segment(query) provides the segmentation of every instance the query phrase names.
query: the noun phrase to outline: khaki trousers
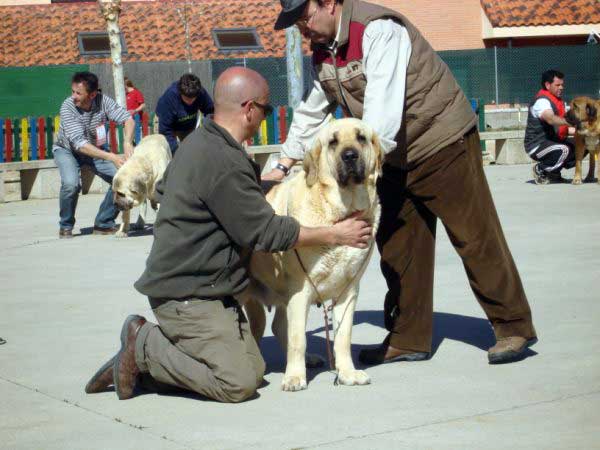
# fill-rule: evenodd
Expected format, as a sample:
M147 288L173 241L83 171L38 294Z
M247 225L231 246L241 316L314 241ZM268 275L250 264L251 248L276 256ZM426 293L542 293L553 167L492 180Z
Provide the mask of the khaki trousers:
M474 129L462 139L438 152L411 170L402 170L384 164L383 176L379 179L378 190L382 206L382 216L376 239L381 256L381 269L386 280L388 288L384 304L385 326L391 332L390 343L393 347L410 352L430 352L432 339L434 259L437 219L441 220L455 249L461 258L467 274L471 288L493 327L497 338L512 336L521 336L529 339L536 336L529 305L517 270L504 236L484 173L478 134Z
M240 402L254 395L258 387L262 382L265 369L265 364L242 310L235 301L193 299L186 301L174 301L159 302L149 299L159 324L146 323L140 330L136 342L136 362L142 373L149 373L152 377L142 376L145 387L157 391L171 391L176 387L195 392L221 402Z

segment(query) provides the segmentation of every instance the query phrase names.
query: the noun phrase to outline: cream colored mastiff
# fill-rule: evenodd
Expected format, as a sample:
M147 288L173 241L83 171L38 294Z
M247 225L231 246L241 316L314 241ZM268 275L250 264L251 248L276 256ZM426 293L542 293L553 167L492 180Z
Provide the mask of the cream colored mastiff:
M265 315L263 304L277 306L272 329L287 354L287 365L281 388L286 391L307 389L306 372L306 320L310 304L332 299L335 331L334 350L339 383L345 385L363 385L371 382L366 372L355 369L351 356L351 333L360 280L370 256L380 214L380 207L376 191L376 181L381 172L382 156L378 138L369 126L356 119L342 119L331 123L320 134L311 151L305 155L304 170L289 181L276 186L268 193L267 198L277 214L294 216L302 226L329 226L357 212L373 223L373 239L369 248L360 249L347 246L300 248L297 256L294 250L274 254L256 252L251 259L251 271L254 281L239 301L245 305L253 333L258 342L264 331ZM307 277L308 275L318 290L318 296ZM299 261L298 256L309 273L305 273Z
M117 172L113 179L112 187L114 194L114 202L118 209L122 211L122 223L116 235L118 237L126 237L130 227L130 212L133 207L140 206L140 212L135 228L143 228L146 220L147 208L147 200L151 201L151 205L156 211L158 204L155 198L155 184L162 179L164 172L172 157L171 151L165 136L158 134L145 136L135 148L133 154Z

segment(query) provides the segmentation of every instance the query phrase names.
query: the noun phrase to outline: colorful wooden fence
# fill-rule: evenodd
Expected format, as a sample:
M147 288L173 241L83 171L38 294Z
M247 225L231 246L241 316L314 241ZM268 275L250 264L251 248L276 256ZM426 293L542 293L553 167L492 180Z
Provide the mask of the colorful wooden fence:
M60 124L60 117L22 118L0 118L0 163L22 161L48 159L52 158L52 149ZM284 106L275 107L274 113L270 115L263 121L259 130L252 140L251 145L266 145L279 144L285 142L292 117L292 108ZM134 137L137 143L143 137L158 130L158 118L153 114L144 113L141 118L136 115L135 119L136 123ZM106 126L110 151L121 154L123 150L123 126L110 122ZM342 116L339 107L335 114L338 119Z
M0 118L0 163L7 162L16 162L49 159L53 158L52 151L53 144L56 138L60 124L60 116L55 117L21 118ZM142 117L135 116L136 125L134 133L134 137L137 143L143 137L153 132L156 119L154 114L144 113ZM123 126L111 122L106 125L110 151L117 153L123 153Z

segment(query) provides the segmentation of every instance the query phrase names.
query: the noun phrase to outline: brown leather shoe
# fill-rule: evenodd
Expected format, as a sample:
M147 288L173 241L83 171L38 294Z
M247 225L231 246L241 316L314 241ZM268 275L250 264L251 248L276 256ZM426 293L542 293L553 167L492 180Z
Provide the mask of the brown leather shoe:
M128 399L133 397L134 391L140 372L135 360L135 344L138 333L141 328L147 321L144 317L137 315L130 315L124 322L121 333L121 348L114 361L113 374L115 389L120 400Z
M517 336L510 336L512 337L499 338L496 344L488 350L488 360L490 364L498 364L516 361L521 359L524 355L528 347L534 344L538 341L537 337L531 338L529 340L523 337Z
M72 230L70 229L61 229L63 228L59 229L59 239L68 239L73 237Z
M85 392L89 394L104 392L108 390L109 386L113 385L113 368L115 360L115 357L113 357L102 366L94 375L89 381L85 387Z
M389 343L390 337L389 334L379 346L371 349L364 349L359 352L359 361L366 365L373 365L404 361L420 361L429 359L430 354L426 352L409 352L392 347Z
M113 235L120 229L117 226L109 228L105 228L94 226L93 229L93 234L96 235Z

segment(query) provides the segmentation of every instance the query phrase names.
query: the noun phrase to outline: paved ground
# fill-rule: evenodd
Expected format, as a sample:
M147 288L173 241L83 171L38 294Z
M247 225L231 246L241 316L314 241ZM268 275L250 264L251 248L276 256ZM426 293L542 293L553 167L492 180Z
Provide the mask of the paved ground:
M84 234L68 241L57 239L57 200L0 204L0 336L8 342L0 347L0 448L5 449L292 449L305 448L336 449L473 449L581 449L600 448L600 192L598 184L537 186L529 183L531 166L494 166L486 168L503 225L530 300L540 340L527 359L510 365L488 366L485 350L494 343L492 332L468 287L463 268L440 226L436 265L434 358L425 362L392 364L367 369L374 383L364 387L333 386L334 375L326 370L309 372L309 389L295 394L279 391L285 360L270 335L261 342L268 364L266 382L257 399L236 405L226 405L191 397L144 395L128 401L118 401L114 393L84 395L83 387L96 368L116 351L121 323L130 312L152 316L144 297L131 286L142 271L153 238L149 234L121 240ZM355 355L363 346L377 343L385 336L380 310L385 289L375 256L363 280L353 337ZM309 349L325 354L321 310L313 310L309 322ZM101 196L85 196L81 198L77 216L82 227L90 227Z

